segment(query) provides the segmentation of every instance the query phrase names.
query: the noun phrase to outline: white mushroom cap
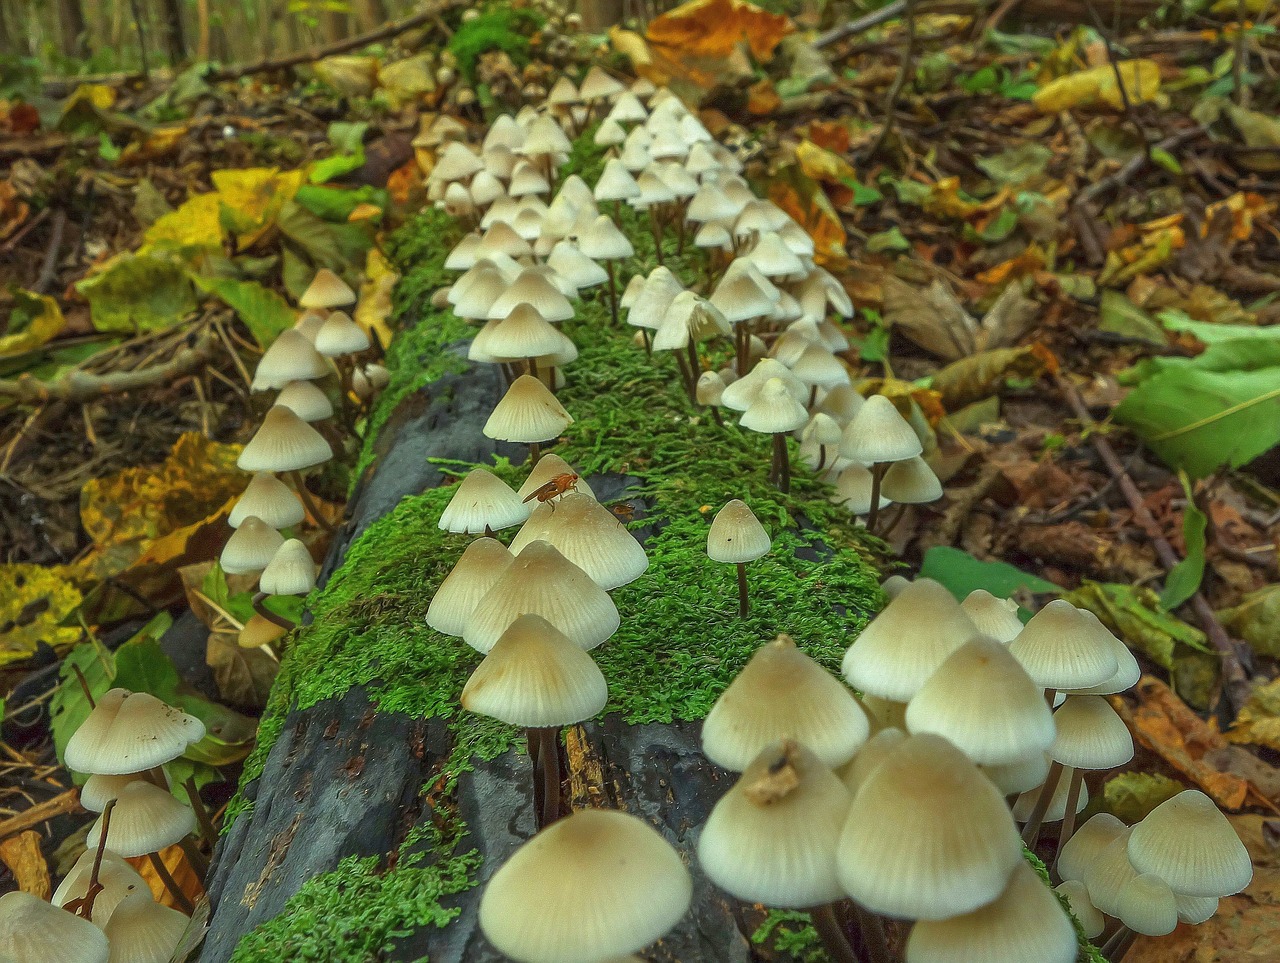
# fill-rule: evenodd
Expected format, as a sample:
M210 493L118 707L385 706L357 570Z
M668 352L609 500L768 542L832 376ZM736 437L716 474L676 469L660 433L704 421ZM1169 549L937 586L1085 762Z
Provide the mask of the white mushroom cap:
M1106 700L1099 696L1085 696L1071 695L1052 716L1057 733L1049 753L1055 761L1074 768L1090 770L1105 770L1123 765L1133 758L1134 749L1132 736L1124 722Z
M839 423L847 426L866 403L866 399L849 385L839 385L822 395L819 400L817 410L829 414Z
M564 358L563 364L576 359L578 352L572 341L548 322L528 303L520 303L503 320L491 320L472 341L468 351L469 359L480 361L512 361L554 355Z
M754 248L746 257L761 273L770 278L780 278L792 275L804 274L804 264L797 255L790 250L774 230L762 233Z
M287 528L301 523L305 518L305 511L296 493L272 474L265 472L260 472L255 475L229 514L228 523L232 528L239 528L248 516L256 516L269 527L276 530Z
M699 865L716 885L741 900L784 908L805 908L829 903L844 897L836 874L835 849L852 798L843 784L816 756L795 740L787 740L766 747L745 769L741 778L716 804L703 827L698 844Z
M333 416L334 409L329 399L321 389L311 381L293 381L284 386L275 400L275 404L290 409L306 422L316 422Z
M598 65L593 65L588 71L583 80L579 90L579 94L583 100L588 102L616 97L623 94L626 89L621 83L608 74Z
M1078 947L1074 928L1057 898L1028 864L1021 861L1013 870L1008 885L998 899L974 911L949 919L916 923L908 939L906 957L909 963L1029 963L1072 963L1077 959Z
M1050 602L1033 617L1010 645L1010 651L1042 688L1073 689L1097 685L1114 677L1119 667L1108 633L1097 621L1086 620L1081 610L1064 600L1058 599Z
M133 781L148 779L143 772L111 775L97 774L90 775L80 790L80 801L83 808L90 812L101 813L109 801L118 797L121 790ZM162 769L158 771L165 776L165 784L170 785L167 775Z
M637 817L613 810L588 809L574 813L539 832L496 871L480 900L479 921L484 935L501 953L525 963L591 963L637 950L665 935L687 911L692 895L692 880L679 855L657 832Z
M176 910L155 902L149 891L136 893L122 900L103 930L111 946L110 963L169 963L189 923L188 917Z
M578 239L578 245L582 253L596 261L607 260L618 260L634 255L634 248L626 236L617 227L609 217L601 214Z
M577 288L582 289L595 286L609 280L607 271L586 255L574 244L562 239L554 245L547 260L547 264L572 282Z
M469 534L483 532L487 529L497 531L523 523L528 518L531 509L508 485L487 469L475 468L466 475L442 513L437 526L444 531Z
M722 377L718 372L710 371L704 371L699 377L696 386L696 400L699 405L711 407L717 407L721 405L722 398L726 385Z
M467 710L513 725L529 728L556 728L584 721L600 713L607 700L607 686L602 673L588 654L541 616L529 614L518 618L510 624L468 679L461 696L461 705Z
M247 574L259 572L267 566L285 540L282 534L255 516L250 515L244 518L228 540L219 557L220 566L227 574Z
M521 375L511 385L491 414L482 429L485 436L493 439L525 443L544 442L557 438L574 420L541 381L529 375Z
M811 343L800 351L798 356L783 361L797 378L807 385L830 388L849 383L850 377L846 369L825 346ZM827 442L831 444L839 442Z
M485 229L477 253L487 258L500 254L515 258L523 257L531 253L531 247L527 240L518 233L511 224L504 220L496 220ZM496 203L490 209L490 215L499 209Z
M749 373L728 385L722 399L722 404L729 409L743 412L747 411L767 382L775 378L782 381L795 401L802 404L808 399L809 388L798 379L782 364L771 358L764 358L751 369Z
M724 563L739 564L753 561L768 553L771 547L771 540L767 532L746 503L739 499L732 499L715 516L708 531L707 542L707 553L711 560Z
M1218 911L1220 899L1212 897L1194 897L1175 894L1175 899L1179 921L1193 925L1198 925L1208 920Z
M641 188L626 166L617 157L607 161L592 193L595 202L606 201L630 200L641 196Z
M104 851L97 879L103 888L94 900L92 922L100 928L105 925L120 902L135 892L149 893L148 885L141 875L123 858L108 850ZM51 902L55 907L64 907L71 901L84 898L87 894L94 864L97 854L96 850L83 852L53 894Z
M1128 856L1138 873L1155 873L1179 894L1200 897L1219 897L1241 892L1253 878L1253 867L1247 850L1230 823L1209 797L1199 790L1185 790L1161 804L1132 829L1127 848Z
M780 301L780 292L762 276L752 274L750 268L745 262L734 261L745 265L743 269L727 271L714 290L710 299L722 312L730 322L734 323L768 315Z
M727 336L732 334L731 326L716 307L693 291L682 291L675 297L667 308L662 322L653 337L652 346L653 351L684 350L690 342L702 342L722 335Z
M873 483L873 477L870 470L857 463L847 463L841 468L836 479L835 490L830 499L834 504L842 505L853 515L863 515L869 513L871 506L871 491ZM893 502L881 492L878 499L880 509Z
M11 957L17 963L44 963L51 960L60 963L108 963L109 951L107 937L92 923L25 892L13 891L0 896L0 954Z
M854 418L846 427L840 451L843 456L867 465L900 461L920 455L924 449L916 432L888 398L882 395L873 395L862 405Z
M1089 900L1087 887L1080 880L1068 879L1055 887L1055 891L1068 902L1070 911L1081 924L1081 928L1086 938L1092 940L1101 934L1105 928L1106 918Z
M523 548L482 599L465 625L463 637L467 644L482 652L488 652L511 623L522 614L539 614L584 649L589 650L604 642L616 631L620 623L618 611L611 598L583 571L546 542L534 541Z
M740 419L741 426L749 430L767 433L780 434L794 431L802 427L808 420L808 413L804 406L794 398L786 383L781 378L769 378Z
M141 772L164 764L180 756L188 746L204 737L206 728L199 719L170 706L150 694L115 688L105 693L86 719L69 739L64 752L64 763L69 769L84 773L114 775Z
M479 602L511 563L514 557L501 542L489 537L481 537L470 543L432 598L426 617L427 624L437 631L455 637L462 635L466 621L475 610Z
M237 467L250 472L274 472L299 470L320 464L331 459L333 454L328 442L313 428L290 409L276 404L269 410L257 432L241 452L237 460Z
M625 142L626 132L616 120L606 119L598 128L593 138L593 143L600 147L614 147Z
M511 551L518 554L529 543L540 540L552 545L569 561L581 568L598 585L607 591L638 579L648 568L648 559L640 543L610 510L601 505L590 494L570 492L555 501L536 506L511 543Z
M280 333L259 361L251 386L253 391L284 388L290 381L320 379L331 373L332 368L301 330L293 328Z
M1046 779L1051 763L1047 753L1036 752L1022 759L1004 765L980 767L989 780L1005 795L1020 794L1040 786Z
M546 277L538 271L525 269L514 281L490 306L488 312L488 319L505 319L520 303L527 303L543 318L549 322L556 322L566 320L574 315L573 307L565 295Z
M659 266L653 269L643 283L630 306L620 305L628 308L627 323L632 326L656 331L662 324L668 309L676 297L686 290L670 270L664 266Z
M147 782L137 781L131 783L122 790L111 813L106 845L110 850L124 857L140 856L156 852L181 840L196 829L196 816L190 807L182 804L169 793ZM86 847L96 850L101 838L103 820L100 816L90 829L86 839Z
M1061 848L1056 866L1060 879L1086 882L1089 878L1092 864L1103 849L1121 835L1127 833L1127 827L1116 817L1109 813L1101 812L1094 815L1077 828L1071 837Z
M1177 903L1173 892L1165 881L1155 874L1140 874L1129 880L1121 889L1117 897L1116 914L1123 924L1138 933L1149 936L1161 936L1169 934L1176 928L1178 921Z
M837 770L837 774L852 796L856 795L865 781L879 764L901 743L907 739L907 733L901 729L893 726L888 726L880 729L859 749L851 760Z
M1005 888L1014 869L1023 864L1021 840L1001 794L956 747L937 735L921 734L903 741L871 772L853 800L838 847L838 875L846 893L872 912L914 919L940 920L968 913L995 900Z
M317 272L309 286L299 299L299 305L304 308L321 308L328 309L339 308L354 304L356 300L355 292L339 277L328 268L321 268Z
M1064 767L1055 786L1054 791L1043 818L1044 823L1061 822L1065 817L1071 780L1074 770L1069 767ZM1014 818L1020 822L1027 822L1041 794L1042 787L1036 787L1022 793L1015 802L1013 809ZM1088 806L1089 794L1087 785L1082 783L1076 805L1076 814L1081 812Z
M799 648L789 636L782 635L759 648L713 705L702 724L703 753L716 764L732 771L742 771L766 746L790 737L799 740L828 767L845 764L866 740L871 726L851 692Z
M648 113L634 92L621 93L615 102L607 117L620 123L631 123L644 120L648 117Z
M1087 877L1084 881L1088 889L1091 902L1102 912L1111 916L1117 915L1119 907L1119 895L1124 886L1138 875L1129 860L1127 852L1128 841L1132 831L1131 827L1125 827L1111 841L1102 847L1089 865Z
M283 596L288 595L306 595L314 589L316 584L317 567L306 545L298 539L289 539L282 544L262 573L259 580L259 589L269 595Z
M1106 681L1090 687L1071 690L1072 694L1089 695L1109 695L1124 691L1135 685L1141 677L1141 669L1135 657L1126 645L1109 630L1093 612L1086 609L1079 609L1086 622L1092 623L1100 636L1104 638L1117 661L1118 668L1115 674Z
M1007 645L1021 631L1023 624L1017 615L1018 607L1017 603L1010 599L1000 599L984 589L975 589L961 603L961 607L982 634L994 638Z
M332 357L357 353L368 349L371 343L368 333L345 313L340 311L334 311L326 320L317 333L315 343L316 350L322 355Z
M882 480L882 489L886 497L895 502L907 504L923 504L935 501L942 497L943 493L942 485L936 475L922 457L916 457L894 462L886 471Z

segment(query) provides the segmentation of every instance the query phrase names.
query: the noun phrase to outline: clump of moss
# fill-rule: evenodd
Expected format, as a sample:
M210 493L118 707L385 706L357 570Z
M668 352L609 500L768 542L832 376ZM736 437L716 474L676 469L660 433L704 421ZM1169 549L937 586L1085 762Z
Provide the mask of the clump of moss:
M447 47L457 58L458 65L467 79L474 82L476 65L482 53L499 50L507 54L517 66L524 67L528 62L532 35L546 23L545 17L532 10L500 6L489 9L476 18L461 23Z

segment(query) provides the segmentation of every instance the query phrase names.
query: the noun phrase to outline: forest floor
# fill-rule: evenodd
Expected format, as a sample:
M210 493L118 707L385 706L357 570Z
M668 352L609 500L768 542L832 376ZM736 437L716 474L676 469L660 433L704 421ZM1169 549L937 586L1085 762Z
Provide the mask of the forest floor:
M594 63L671 86L741 158L754 185L799 220L858 307L844 360L862 388L910 401L934 443L927 455L947 488L942 502L905 510L878 556L885 572L925 573L959 592L978 587L1028 600L1062 596L1093 611L1138 651L1148 678L1120 704L1141 748L1133 763L1100 779L1091 806L1134 820L1188 784L1202 788L1230 813L1256 860L1256 884L1205 925L1138 943L1129 960L1264 960L1280 953L1280 448L1280 79L1274 17L1240 27L1234 0L1177 22L1102 22L1083 9L1012 3L973 16L934 2L837 37L806 20L725 0L698 0L641 28L588 38L537 7L506 6L464 22L460 5L369 50L209 74L50 85L27 63L0 76L0 325L0 889L67 868L88 826L57 756L76 699L55 693L68 651L90 639L90 662L127 640L158 640L188 608L211 630L165 682L194 688L221 738L191 769L216 805L229 799L277 664L234 641L248 593L214 567L229 507L245 484L233 461L263 412L247 385L258 356L295 317L290 305L323 266L361 289L360 321L386 342L395 335L386 234L423 206L436 146L428 132L442 114L474 129ZM337 518L363 464L358 441L311 486L325 513Z

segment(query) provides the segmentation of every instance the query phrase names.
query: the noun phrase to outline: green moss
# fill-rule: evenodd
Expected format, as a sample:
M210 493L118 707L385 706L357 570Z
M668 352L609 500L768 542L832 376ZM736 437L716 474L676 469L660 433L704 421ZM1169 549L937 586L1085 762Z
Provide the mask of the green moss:
M448 49L454 53L464 76L474 82L477 62L483 53L496 50L504 51L518 67L528 64L531 35L545 24L545 17L532 10L498 6L484 12L477 18L461 23L448 45Z
M764 919L751 936L751 943L768 946L774 953L802 963L826 963L829 958L823 947L821 938L812 923L809 912L771 909L767 911Z

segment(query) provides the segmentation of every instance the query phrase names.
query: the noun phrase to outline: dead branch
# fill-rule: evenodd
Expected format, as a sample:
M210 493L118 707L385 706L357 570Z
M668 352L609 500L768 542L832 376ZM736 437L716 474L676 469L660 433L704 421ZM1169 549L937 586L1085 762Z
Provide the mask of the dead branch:
M58 258L62 245L67 219L66 210L59 208L55 214L50 236L42 262L41 269L32 290L35 294L44 294L56 279Z
M897 75L885 99L885 120L877 136L863 156L867 159L874 157L885 143L895 127L897 102L908 79L914 72L914 62L917 36L916 27L916 0L905 0L903 17L906 34L905 42Z
M168 361L136 370L99 375L76 369L53 381L45 382L24 374L15 379L0 379L0 396L24 403L44 403L52 401L81 403L105 396L158 385L195 372L207 363L212 353L215 336L206 328L193 346L181 349Z
M811 45L816 49L821 49L837 43L846 38L871 29L897 17L908 8L908 0L894 0L894 2L863 16L832 28L819 35Z
M40 825L48 820L58 816L82 811L79 800L79 789L72 788L7 819L0 822L0 839L4 839Z
M1197 591L1189 600L1198 621L1221 658L1224 695L1233 715L1237 714L1250 697L1251 688L1241 661L1240 643L1232 639L1201 592ZM1090 431L1090 440L1109 472L1113 477L1137 521L1152 543L1160 562L1167 571L1173 569L1180 560L1148 509L1141 494L1108 441L1098 431ZM1088 429L1097 427L1078 392L1064 376L1057 378L1059 389L1084 427Z

